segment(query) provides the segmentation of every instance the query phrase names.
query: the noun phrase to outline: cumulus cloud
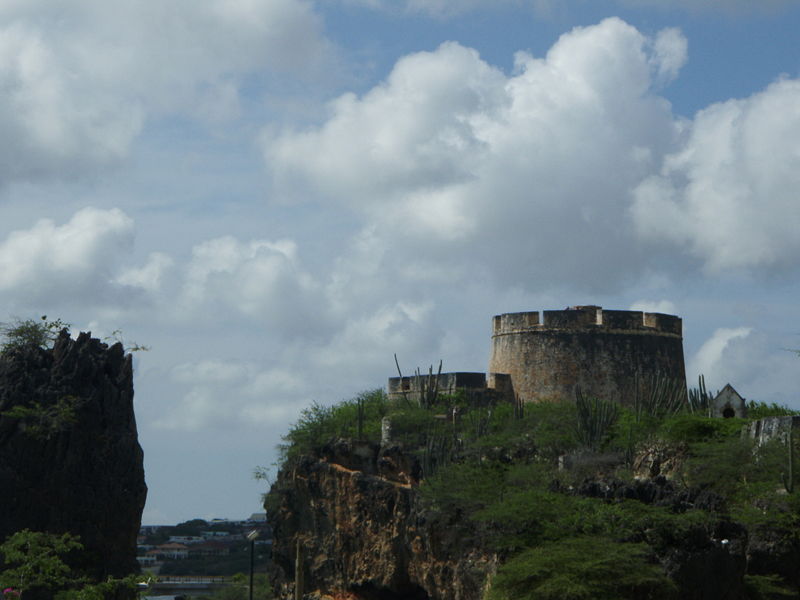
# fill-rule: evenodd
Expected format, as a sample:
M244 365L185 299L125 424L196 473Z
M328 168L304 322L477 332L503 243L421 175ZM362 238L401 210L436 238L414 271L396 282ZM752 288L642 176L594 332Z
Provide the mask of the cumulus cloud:
M713 11L733 11L739 13L751 13L755 11L765 11L776 10L792 4L792 0L762 0L756 3L749 0L709 0L701 2L694 0L617 0L620 4L629 6L644 7L650 7L654 6L662 9L669 8L683 8L691 10L704 12Z
M231 312L261 324L269 324L273 333L313 335L323 326L326 316L318 297L319 285L302 267L298 258L296 244L289 240L270 241L262 240L240 241L230 235L200 243L193 248L191 262L187 265L181 300L181 311L185 310L187 315L195 315L198 311L213 314L223 321L231 318Z
M566 0L404 0L400 2L396 0L341 0L346 3L359 5L375 9L395 11L399 9L412 14L421 14L439 18L455 17L478 9L495 9L509 7L531 7L538 15L547 16L567 5L577 3ZM729 11L750 13L754 11L775 10L791 4L791 0L763 0L756 2L749 0L712 0L700 2L696 0L616 0L621 6L644 7L656 7L662 9L688 9L694 11Z
M155 420L155 425L161 429L195 431L209 427L238 428L259 428L285 422L296 416L300 408L306 404L309 387L307 380L296 372L280 367L267 367L248 361L205 359L199 361L179 364L171 369L170 380L181 388L180 400L163 409Z
M796 200L800 184L800 79L781 79L753 96L712 105L697 114L680 149L664 157L660 174L648 177L636 188L633 215L640 235L651 240L667 241L684 247L712 274L734 269L771 269L794 268L800 255L800 204Z
M139 288L148 292L156 292L161 288L164 277L174 263L173 259L164 253L154 252L149 255L147 262L141 267L129 268L121 272L115 281L119 284L135 288Z
M304 0L277 0L266 2L231 0L159 2L155 0L121 0L112 4L98 0L78 0L69 4L32 0L28 2L4 2L0 12L0 88L0 136L16 142L0 152L0 180L49 176L70 178L124 159L147 117L195 106L197 118L220 120L238 115L239 87L245 76L264 69L318 74L333 53L311 3Z
M674 76L685 59L685 46L674 29L650 40L619 19L613 18L591 27L577 28L561 37L543 59L520 53L511 77L484 62L475 51L450 41L433 52L414 53L399 60L386 80L362 96L347 93L330 104L330 118L318 128L264 136L265 156L276 181L285 195L315 196L319 202L339 202L365 218L367 229L386 246L384 270L402 270L412 260L444 270L470 264L470 270L505 284L527 281L531 285L579 281L586 287L605 285L637 271L636 241L626 210L629 190L648 174L680 134L667 103L653 91L659 81Z
M640 300L635 302L630 306L630 310L657 313L677 315L678 311L675 304L668 300L651 301L645 300Z
M690 370L700 374L706 374L717 373L725 352L734 340L747 338L751 333L753 328L743 327L736 328L721 328L716 330L712 335L700 348L695 355L692 361Z
M800 384L800 371L796 354L786 351L777 336L752 328L718 328L701 347L689 363L687 371L691 380L699 374L704 374L707 387L710 391L720 389L728 382L744 396L751 400L787 404L795 408L799 407L795 392Z
M92 208L79 210L66 224L59 225L48 219L39 220L31 229L14 231L0 244L0 293L4 294L7 302L22 304L39 302L51 295L94 303L112 288L114 271L123 256L128 253L132 245L134 232L133 221L119 209L103 210Z

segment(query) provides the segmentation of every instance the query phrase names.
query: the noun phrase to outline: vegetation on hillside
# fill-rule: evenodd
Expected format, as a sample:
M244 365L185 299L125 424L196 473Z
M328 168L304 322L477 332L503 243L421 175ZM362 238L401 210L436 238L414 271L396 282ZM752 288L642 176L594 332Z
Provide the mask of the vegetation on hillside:
M382 418L390 417L393 439L420 460L423 476L419 489L429 510L449 515L467 530L478 531L503 560L491 587L489 599L678 598L676 584L666 576L662 565L667 549L684 539L709 539L727 523L738 522L753 530L764 527L791 544L800 544L800 495L794 493L795 440L776 440L760 448L740 434L746 419L709 419L702 395L695 392L695 404L643 397L631 408L578 395L575 402L544 402L522 406L504 403L471 407L462 395L441 395L428 407L402 399L390 401L382 390L374 390L334 406L311 405L283 439L282 459L286 464L340 437L379 442ZM634 499L585 497L580 488L593 480L635 486L636 458L649 449L680 457L670 468L671 486L686 498L704 497L704 502L649 503ZM776 574L748 574L746 584L751 598L773 598L798 593ZM752 418L796 413L785 407L752 402L748 406Z
M115 597L126 590L129 598L134 595L136 587L135 578L113 579L103 582L94 582L84 574L69 567L70 559L82 551L83 547L78 538L68 533L58 535L45 532L37 532L24 529L7 538L0 546L0 556L5 569L0 572L0 588L7 599L12 597L24 600L27 594L35 594L39 597L51 597L57 600L102 600Z

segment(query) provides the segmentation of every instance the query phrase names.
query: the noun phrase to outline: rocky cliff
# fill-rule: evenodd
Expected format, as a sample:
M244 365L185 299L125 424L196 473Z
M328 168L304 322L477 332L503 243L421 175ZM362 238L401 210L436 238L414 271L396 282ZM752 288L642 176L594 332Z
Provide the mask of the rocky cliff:
M426 511L418 489L419 464L397 447L381 447L376 444L339 440L291 461L280 471L267 499L267 510L274 533L272 584L278 599L331 600L481 600L500 562L480 528L468 525L460 515ZM637 539L651 546L654 558L675 586L675 596L689 600L743 600L766 597L748 590L746 576L778 577L793 588L799 587L795 565L800 553L791 531L773 527L745 526L726 517L725 498L705 489L687 489L659 475L633 482L609 478L588 478L580 485L568 488L550 487L551 491L567 497L595 498L602 503L634 502L663 509L666 514L680 514L691 509L704 511L709 517L680 532L643 530Z
M85 569L95 577L121 576L137 571L136 540L147 490L144 479L143 454L138 440L133 408L133 378L131 355L126 355L121 344L107 345L83 332L75 341L63 330L50 351L33 346L12 349L0 356L0 517L0 540L21 529L78 534L86 550L78 567Z
M425 599L478 600L482 597L488 576L496 567L497 556L482 549L485 544L463 528L458 519L424 513L416 487L419 465L395 447L381 449L378 445L339 441L297 461L292 467L281 471L268 499L268 513L274 533L273 560L273 588L279 598L295 598L295 582L299 579L304 597L342 600Z

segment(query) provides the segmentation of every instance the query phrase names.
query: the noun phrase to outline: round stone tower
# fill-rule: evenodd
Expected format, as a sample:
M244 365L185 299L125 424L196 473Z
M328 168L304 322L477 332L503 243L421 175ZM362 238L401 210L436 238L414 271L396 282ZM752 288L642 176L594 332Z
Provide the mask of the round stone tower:
M543 320L538 312L530 312L503 314L493 317L492 351L488 372L509 374L514 391L524 402L573 399L577 386L586 397L595 397L631 405L639 387L640 393L644 393L660 378L675 381L685 389L685 370L682 343L682 323L680 318L672 315L634 311L604 310L597 306L579 306L561 310L543 311Z

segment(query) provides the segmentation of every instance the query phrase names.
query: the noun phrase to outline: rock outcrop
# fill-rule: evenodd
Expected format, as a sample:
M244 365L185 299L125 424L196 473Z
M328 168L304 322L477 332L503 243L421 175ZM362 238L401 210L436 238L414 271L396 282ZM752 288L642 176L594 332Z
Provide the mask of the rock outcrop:
M268 517L274 532L272 584L276 597L285 600L395 600L480 600L499 563L480 528L468 526L458 514L445 515L424 509L418 489L419 465L398 447L381 447L376 444L338 440L310 454L290 460L279 473L267 499ZM655 558L679 590L679 597L689 600L744 600L748 597L745 575L778 575L789 585L798 586L797 562L800 552L795 537L784 531L763 527L747 527L726 517L725 499L710 490L699 488L687 489L662 476L631 481L590 476L578 486L561 487L554 481L551 491L612 502L633 501L660 507L676 515L693 508L705 511L709 518L681 532L655 534L644 530L641 540L651 545ZM299 581L300 596L294 595Z
M76 567L84 569L94 577L121 576L138 571L136 559L136 540L147 490L144 479L143 454L138 440L133 408L133 378L131 358L119 343L109 346L83 332L75 341L63 330L50 351L32 347L14 348L0 357L0 540L21 529L77 534L86 550Z
M272 587L279 598L294 598L295 581L300 580L304 597L343 600L372 600L395 599L420 600L480 600L488 577L496 569L497 557L481 548L485 545L462 527L456 514L448 518L423 512L416 486L419 466L396 448L381 448L374 444L339 441L324 448L317 454L301 458L290 468L280 472L270 494L268 514L274 534Z

